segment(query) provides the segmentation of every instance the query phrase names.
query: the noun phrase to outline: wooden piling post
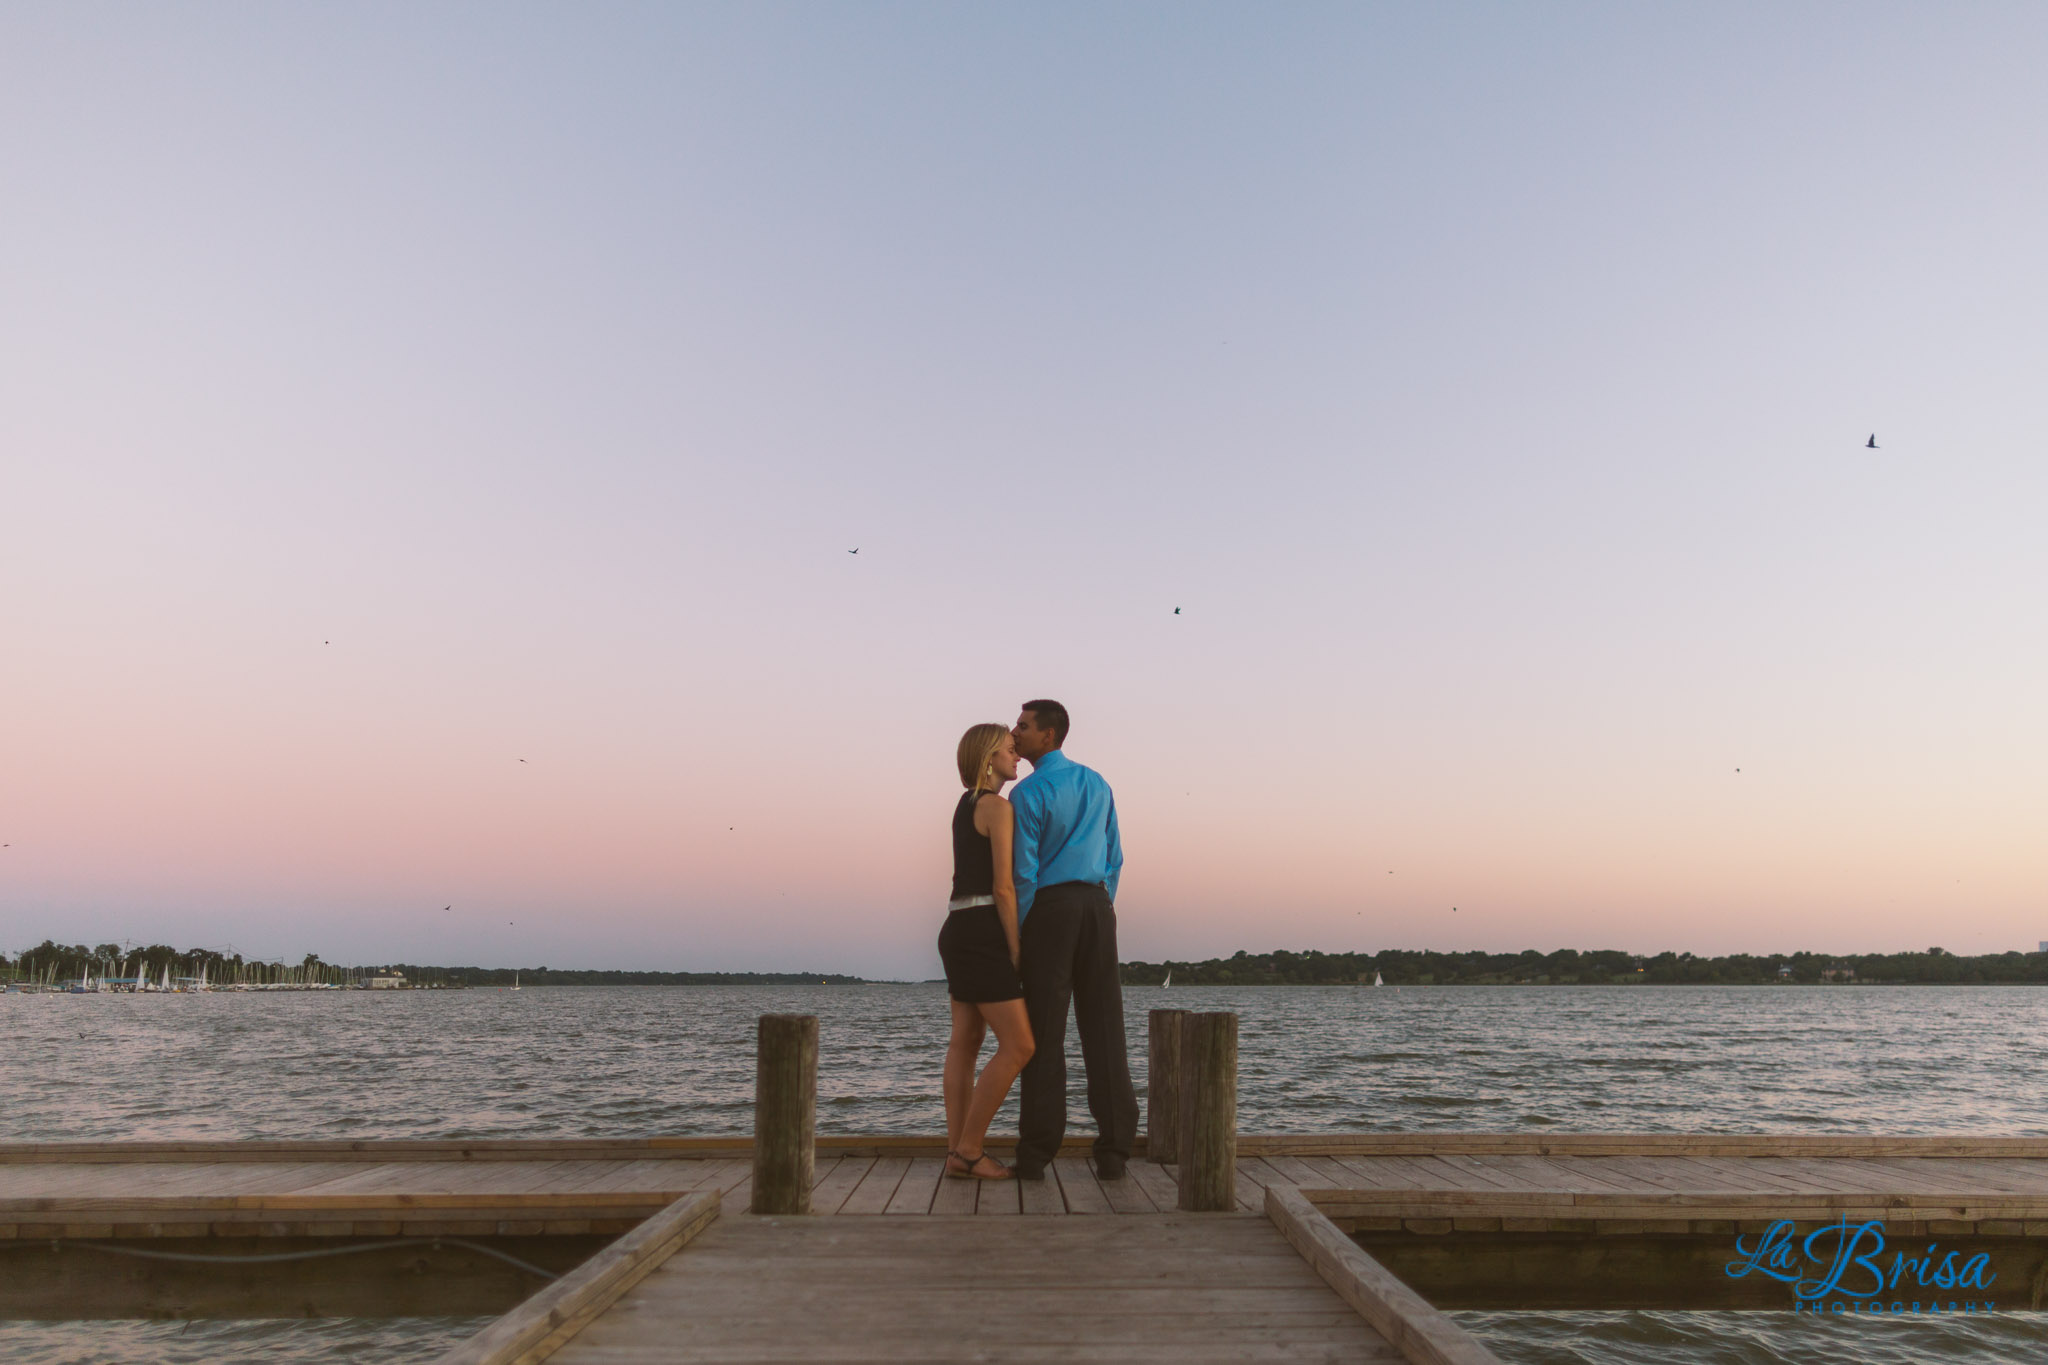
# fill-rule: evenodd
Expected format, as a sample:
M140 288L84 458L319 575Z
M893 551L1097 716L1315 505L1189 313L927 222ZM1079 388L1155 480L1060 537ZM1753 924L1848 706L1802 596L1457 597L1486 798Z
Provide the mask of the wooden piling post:
M1232 1012L1190 1013L1182 1024L1179 1111L1179 1209L1186 1211L1231 1211L1235 1202L1237 1016Z
M1179 1009L1156 1009L1149 1012L1149 1046L1146 1157L1153 1163L1172 1164L1179 1162L1181 1047L1185 1021L1193 1012Z
M815 1136L818 1023L816 1015L761 1015L758 1025L754 1152L750 1211L755 1214L809 1214L815 1165Z

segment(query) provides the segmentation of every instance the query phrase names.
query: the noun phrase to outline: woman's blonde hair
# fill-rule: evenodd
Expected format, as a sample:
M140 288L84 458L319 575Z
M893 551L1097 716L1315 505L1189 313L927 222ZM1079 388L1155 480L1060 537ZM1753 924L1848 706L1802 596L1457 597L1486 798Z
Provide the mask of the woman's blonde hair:
M971 726L960 740L957 752L958 771L964 788L995 791L1001 784L993 778L992 757L1011 732L1006 726L995 723L984 723Z

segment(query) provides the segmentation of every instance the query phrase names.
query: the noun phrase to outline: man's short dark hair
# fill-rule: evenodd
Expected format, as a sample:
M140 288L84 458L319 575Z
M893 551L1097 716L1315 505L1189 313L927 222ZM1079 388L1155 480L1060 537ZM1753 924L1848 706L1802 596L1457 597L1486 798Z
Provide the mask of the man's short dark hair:
M1039 728L1052 730L1055 736L1054 748L1061 747L1069 731L1070 722L1067 710L1061 703L1046 698L1024 702L1022 709L1033 713Z

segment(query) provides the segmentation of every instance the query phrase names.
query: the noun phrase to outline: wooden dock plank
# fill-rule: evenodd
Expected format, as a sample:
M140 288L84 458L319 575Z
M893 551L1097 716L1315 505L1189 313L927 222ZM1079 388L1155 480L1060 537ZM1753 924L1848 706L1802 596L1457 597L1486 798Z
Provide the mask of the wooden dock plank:
M141 1163L114 1165L94 1162L69 1165L42 1163L0 1166L0 1199L75 1195L89 1197L115 1193L165 1197L186 1193L287 1193L364 1170L362 1163L217 1162L201 1163Z
M875 1160L857 1187L840 1206L838 1212L847 1215L878 1215L886 1212L899 1184L911 1166L911 1158L882 1157Z
M1445 1174L1445 1182L1436 1187L1478 1190L1493 1189L1547 1189L1613 1191L1629 1187L1604 1166L1585 1158L1535 1155L1504 1155L1464 1156L1449 1154L1442 1157L1407 1157L1419 1183Z
M1079 1158L1057 1157L1046 1169L1048 1179L1058 1179L1068 1214L1087 1215L1111 1214L1115 1211L1085 1161Z
M2048 1195L2048 1185L2034 1181L2014 1178L2001 1171L1983 1172L1965 1169L1967 1163L1952 1164L1940 1161L1899 1161L1880 1159L1837 1158L1826 1161L1824 1174L1832 1188L1861 1188L1873 1191L1898 1191L1908 1193L1952 1193L1961 1188Z
M1049 1172L1043 1180L1018 1180L1021 1208L1021 1212L1026 1215L1054 1216L1067 1214L1064 1199L1056 1176Z
M937 1189L943 1178L944 1157L930 1158L914 1158L884 1212L893 1215L925 1215L930 1213Z
M701 1187L717 1187L727 1195L725 1206L727 1210L735 1209L732 1192L751 1178L751 1162L744 1160L703 1161L700 1168L703 1173Z
M1097 1185L1114 1212L1121 1214L1149 1214L1159 1212L1160 1207L1147 1189L1139 1181L1132 1179L1128 1165L1124 1177L1113 1180L1097 1180Z
M1237 1164L1236 1193L1236 1205L1240 1211L1256 1213L1262 1209L1268 1183L1284 1184L1278 1175L1265 1165L1262 1158L1240 1158Z
M1510 1176L1519 1173L1530 1186L1596 1193L1643 1193L1702 1188L1697 1170L1683 1159L1672 1161L1612 1157L1532 1156L1475 1158L1493 1164Z
M1808 1173L1796 1164L1770 1158L1701 1155L1663 1157L1663 1169L1673 1172L1698 1173L1702 1182L1694 1188L1719 1191L1810 1193L1826 1189L1825 1179L1817 1172Z
M930 1207L930 1213L935 1216L960 1215L973 1215L978 1199L978 1181L948 1177L942 1174Z
M1618 1188L1611 1177L1603 1176L1604 1167L1584 1158L1523 1154L1498 1154L1478 1155L1448 1153L1387 1158L1382 1165L1397 1184L1404 1179L1414 1186L1451 1189Z
M328 1180L304 1192L322 1194L464 1193L488 1191L495 1194L515 1195L551 1188L586 1188L583 1178L589 1171L581 1162L567 1161L457 1165L445 1162L415 1169L394 1162L362 1167L347 1176Z
M1285 1184L1300 1188L1342 1188L1346 1181L1346 1171L1327 1158L1275 1155L1265 1159L1265 1163Z
M1408 1177L1402 1172L1389 1167L1385 1157L1339 1154L1332 1158L1347 1174L1350 1187L1371 1189L1392 1187L1409 1183ZM1240 1182L1244 1179L1244 1162L1240 1160Z
M2020 1193L2048 1193L2048 1161L1953 1158L1908 1158L1880 1157L1864 1159L1865 1164L1879 1168L1923 1173L1930 1187L1954 1189L1960 1186L1978 1185Z
M1161 1211L1175 1210L1178 1203L1177 1169L1143 1160L1133 1160L1127 1166L1127 1178L1137 1181L1150 1196L1156 1208Z
M1021 1202L1019 1186L1029 1183L1013 1179L1008 1180L979 1182L971 1182L978 1185L975 1213L980 1216L994 1216L1017 1215L1021 1213Z
M812 1193L812 1213L820 1215L835 1214L855 1190L879 1158L850 1157L836 1161L829 1172L815 1182Z

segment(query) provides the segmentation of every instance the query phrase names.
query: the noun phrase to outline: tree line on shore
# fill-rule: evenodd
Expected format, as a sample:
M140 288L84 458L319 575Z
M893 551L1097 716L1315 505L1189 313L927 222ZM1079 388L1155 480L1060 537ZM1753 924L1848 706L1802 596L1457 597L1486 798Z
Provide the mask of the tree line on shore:
M1715 958L1670 952L1649 956L1613 949L1507 953L1386 950L1376 953L1270 952L1199 961L1125 962L1120 972L1126 986L1158 986L1170 971L1175 985L1354 985L1372 982L1376 974L1388 985L1504 984L2048 984L2048 952L1959 956L1933 946L1925 951L1884 954L1734 954ZM118 977L198 979L215 983L292 981L352 984L377 975L402 975L411 985L458 987L581 985L716 985L863 984L864 977L830 973L622 971L395 964L340 966L309 953L298 962L246 959L238 953L203 948L178 950L166 945L63 945L47 940L10 958L0 952L0 980L34 981Z
M676 985L855 984L863 978L826 973L599 971L528 968L445 967L413 964L343 965L327 963L311 952L298 961L245 959L240 953L206 948L176 949L168 945L61 945L49 939L12 957L0 952L0 980L55 981L137 977L155 982L168 972L174 980L204 979L216 984L284 982L354 984L375 976L402 975L410 985L453 987L531 985Z
M1188 962L1125 962L1121 974L1125 985L1160 985L1170 970L1175 985L1350 985L1370 983L1377 974L1389 985L1496 984L2048 984L2048 952L1958 956L1936 946L1923 950L1884 954L1735 954L1711 958L1669 951L1650 956L1619 950L1560 950L1546 954L1532 949L1511 953L1387 950L1376 953L1270 952Z

